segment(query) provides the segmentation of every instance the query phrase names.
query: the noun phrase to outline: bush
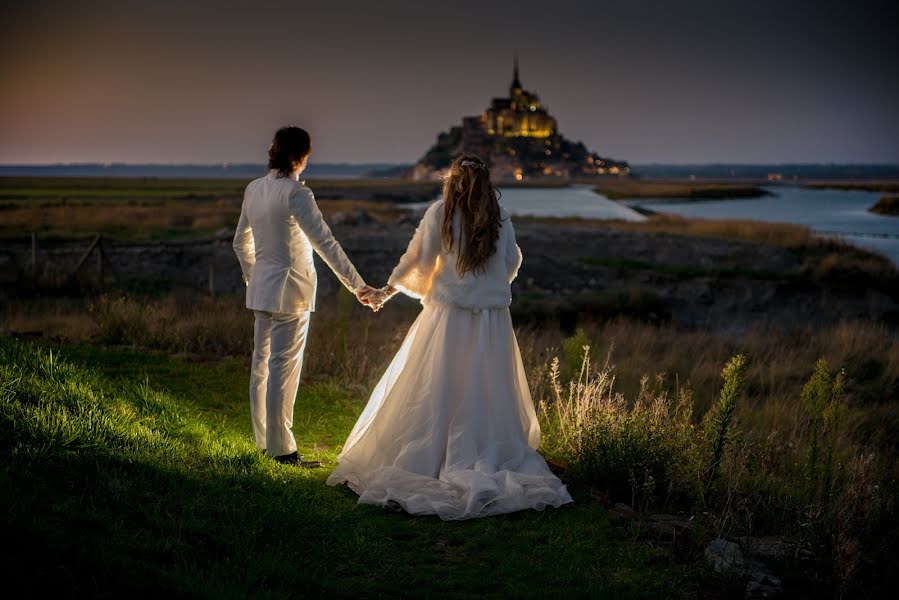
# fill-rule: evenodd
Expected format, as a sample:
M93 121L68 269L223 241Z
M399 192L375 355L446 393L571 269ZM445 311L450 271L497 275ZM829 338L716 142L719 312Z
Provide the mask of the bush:
M552 361L550 377L553 399L539 403L539 410L545 425L544 447L549 453L562 456L571 463L573 477L609 491L616 496L627 496L632 503L648 506L660 491L675 496L690 495L689 488L696 482L693 476L697 462L693 456L690 393L685 389L672 399L665 390L663 377L652 381L644 376L637 400L629 406L622 394L615 392L613 368L608 367L596 372L591 370L589 346L583 346L581 366L576 379L563 386L560 382L559 359Z
M614 390L614 367L607 366L597 372L592 369L585 332L580 330L562 343L568 371L574 374L567 385L562 385L559 359L553 359L550 374L552 397L538 404L545 428L544 447L547 452L563 457L570 465L572 477L646 508L657 500L693 503L703 499L707 489L716 483L729 440L738 398L742 392L746 361L742 355L734 356L721 373L724 382L718 402L706 416L699 431L692 422L692 394L688 388L681 387L674 396L670 395L663 374L652 380L644 375L635 401L629 403L622 394ZM574 347L581 344L580 369L572 370Z

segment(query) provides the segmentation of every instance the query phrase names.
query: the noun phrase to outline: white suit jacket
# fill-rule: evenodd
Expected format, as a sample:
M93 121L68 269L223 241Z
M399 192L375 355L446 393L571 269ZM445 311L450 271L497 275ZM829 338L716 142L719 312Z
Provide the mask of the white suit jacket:
M291 177L277 177L277 171L271 170L268 175L250 182L245 191L242 208L233 243L247 285L246 306L250 309L281 313L293 313L314 310L317 285L317 277L313 261L313 249L318 253L346 288L353 292L366 284L333 236L315 201L312 191L302 183Z
M407 249L389 278L389 283L394 287L415 298L420 298L423 305L448 305L472 309L509 307L511 300L511 283L516 277L522 261L522 254L517 244L514 230L509 213L500 206L501 224L495 252L478 273L469 272L460 278L456 268L457 254L461 237L460 216L457 212L454 217L453 229L455 242L453 250L449 251L442 239L441 232L444 216L445 200L439 200L428 208L417 229Z

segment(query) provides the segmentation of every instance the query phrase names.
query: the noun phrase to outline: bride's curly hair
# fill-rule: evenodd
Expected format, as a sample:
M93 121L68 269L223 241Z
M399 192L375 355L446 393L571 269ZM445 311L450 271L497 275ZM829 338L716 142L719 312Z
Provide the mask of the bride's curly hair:
M498 202L501 193L492 183L487 166L479 157L464 153L453 161L444 179L443 192L445 203L441 237L448 250L452 251L454 243L453 229L454 215L459 211L460 217L461 233L457 255L456 268L461 277L468 272L478 273L483 271L489 258L495 253L500 230L500 210Z

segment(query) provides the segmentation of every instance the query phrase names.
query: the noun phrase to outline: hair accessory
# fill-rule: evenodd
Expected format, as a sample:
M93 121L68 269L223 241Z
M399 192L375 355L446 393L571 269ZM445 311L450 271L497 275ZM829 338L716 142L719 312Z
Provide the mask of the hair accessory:
M467 160L460 162L460 166L473 168L480 169L484 169L486 166L478 162Z

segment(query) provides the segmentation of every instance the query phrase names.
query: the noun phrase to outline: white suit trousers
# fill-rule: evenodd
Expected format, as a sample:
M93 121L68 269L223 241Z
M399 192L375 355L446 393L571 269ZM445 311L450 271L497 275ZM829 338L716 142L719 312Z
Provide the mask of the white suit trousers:
M254 350L252 361L250 385L250 401L256 447L263 449L271 456L289 455L298 449L292 430L293 412L299 383L311 312L288 314L255 311Z

